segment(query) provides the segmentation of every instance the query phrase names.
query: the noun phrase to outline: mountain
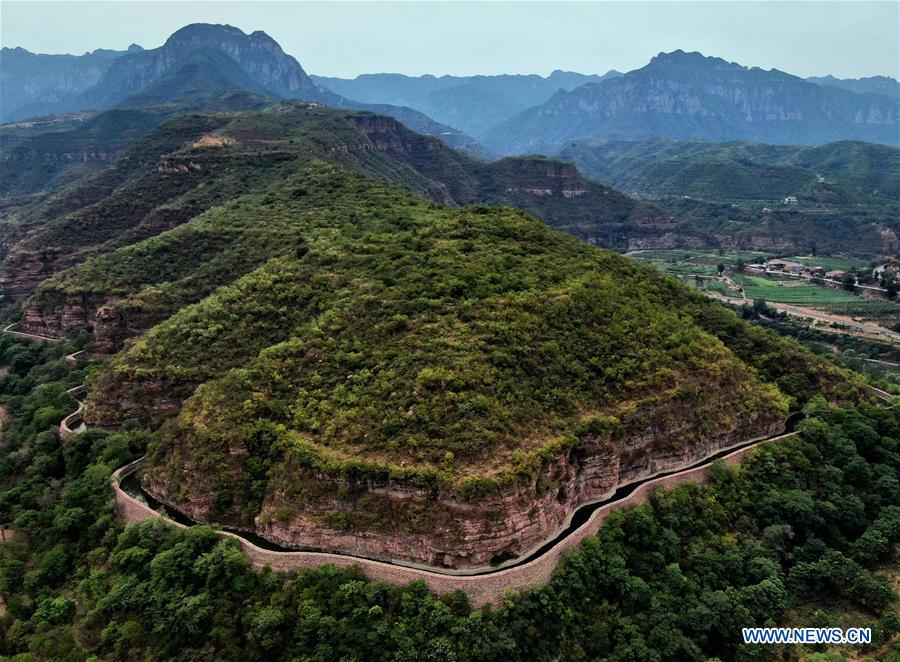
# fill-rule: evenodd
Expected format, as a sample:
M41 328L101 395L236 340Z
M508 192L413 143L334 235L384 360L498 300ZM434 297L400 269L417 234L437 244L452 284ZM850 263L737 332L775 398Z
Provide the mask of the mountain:
M721 143L652 139L634 142L574 143L561 152L563 157L572 161L588 176L645 197L684 195L710 200L749 201L779 201L787 195L814 201L848 204L891 204L900 201L900 149L884 145L850 141L837 142L818 147L760 144L739 142Z
M191 24L173 33L161 47L153 49L133 49L124 54L116 54L95 83L77 93L59 97L54 103L44 104L42 113L57 113L114 107L139 108L164 104L186 104L191 107L203 106L203 101L212 100L212 109L223 94L237 91L279 99L298 99L325 104L332 107L370 110L394 116L418 131L439 136L453 146L476 151L480 149L477 141L412 109L387 105L374 106L346 99L313 83L296 59L284 52L275 40L262 31L246 34L238 28L226 25ZM27 116L28 106L8 115L14 119ZM18 71L15 76L28 76Z
M582 177L572 165L543 158L514 158L485 163L452 149L439 140L411 132L394 119L355 111L337 111L313 104L276 103L260 111L179 114L157 126L118 155L110 149L107 161L95 161L96 173L43 194L39 192L52 172L45 166L49 160L84 163L64 156L73 148L62 131L32 137L1 164L0 180L16 183L22 194L34 196L8 212L3 253L8 252L0 276L7 299L29 294L45 277L115 247L127 245L174 227L210 208L244 194L257 193L311 159L334 163L407 188L444 205L510 204L534 213L553 226L599 244L627 248L629 238L671 227L674 221L654 207ZM77 133L110 134L107 141L122 134L123 122L157 124L163 119L147 111L117 110L99 114ZM47 310L61 304L58 315L42 317L46 333L65 332L66 325L86 319L68 308L64 301L47 305ZM84 300L77 304L92 320L97 311L96 302ZM70 180L74 173L64 170L62 175Z
M555 153L574 140L637 140L653 137L720 141L743 140L782 144L819 144L846 139L900 145L899 99L871 94L859 94L836 87L818 85L776 70L766 71L680 50L655 56L648 65L619 77L556 93L548 102L522 112L491 131L483 140L489 147L501 153Z
M809 77L804 80L812 83L837 87L861 94L876 94L896 98L900 93L900 82L891 77L883 76L877 76L855 79L840 79L829 75L824 77Z
M428 75L413 77L397 74L364 74L352 79L311 76L316 83L348 98L367 103L391 104L411 107L441 122L448 124L476 137L483 135L491 128L527 108L545 102L558 90L571 90L581 85L621 76L619 72L611 71L601 76L567 72L556 70L546 77L536 75L454 76L447 75L439 77Z
M541 158L482 163L450 149L439 140L411 133L391 118L291 101L255 111L180 114L157 126L109 166L43 196L14 221L24 230L3 265L4 291L25 297L22 328L57 335L91 333L93 350L117 356L91 376L86 421L97 426L137 425L157 430L141 482L162 501L194 517L250 530L277 543L458 567L478 566L522 553L557 529L578 504L598 498L618 483L694 461L720 448L780 430L788 410L818 391L837 397L853 394L840 375L794 344L743 322L736 315L645 265L557 232L519 208L458 204L472 200L526 202L566 223L609 206L602 223L622 224L641 205L605 187L578 179L572 166Z
M119 51L98 49L80 56L34 54L22 48L0 48L0 122L7 122L13 119L43 115L57 108L59 104L95 85L115 60L128 53L136 53L142 50L140 46L133 45L126 51Z
M118 105L127 108L134 108L172 104L196 103L219 98L227 92L246 92L264 97L271 96L267 87L252 76L234 60L220 50L206 47L202 47L191 51L174 66L153 82L121 100Z
M900 149L883 145L846 141L816 147L651 139L637 142L572 143L561 155L575 163L584 174L660 205L682 221L679 231L685 238L705 236L708 247L845 254L872 259L896 253L900 244Z
M215 68L228 66L228 76L233 77L242 72L241 81L278 98L298 98L320 102L325 95L312 82L296 60L285 53L271 37L260 31L248 35L239 29L226 25L193 24L184 27L172 34L161 47L126 54L116 59L95 84L69 103L77 109L110 107L136 94L182 67L201 50L206 53L207 72L212 64L212 52L217 51L226 56L215 60Z

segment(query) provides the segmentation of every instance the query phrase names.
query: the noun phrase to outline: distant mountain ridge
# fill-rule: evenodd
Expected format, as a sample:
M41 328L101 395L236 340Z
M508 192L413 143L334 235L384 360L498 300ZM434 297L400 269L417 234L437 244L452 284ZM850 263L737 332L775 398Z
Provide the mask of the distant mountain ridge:
M525 111L505 122L484 138L489 147L504 153L555 153L574 140L638 140L655 137L720 141L739 140L785 144L820 144L848 138L894 145L900 144L898 117L899 99L880 95L859 94L835 86L814 84L781 71L750 68L723 60L678 50L671 53L660 53L646 66L616 78L581 86L569 92L560 91L544 104Z
M822 254L852 254L868 258L895 254L900 248L900 148L847 140L819 146L771 145L742 142L677 141L657 138L640 141L575 142L562 151L562 157L573 162L583 174L655 203L679 219L683 246L692 236L701 236L719 247L761 250L815 252ZM646 247L676 247L678 242L666 246L664 236Z
M285 53L276 41L261 30L248 34L230 25L190 24L173 33L162 46L154 49L132 49L126 53L116 53L94 84L73 94L63 95L40 107L43 114L116 107L143 107L162 104L183 103L194 105L205 99L216 99L226 93L237 91L280 99L297 99L324 104L336 108L367 110L391 115L417 131L442 138L452 146L476 151L480 148L475 140L412 109L381 104L373 105L349 100L316 85L295 58ZM18 119L28 115L30 105L7 114L4 119Z
M129 52L136 52L143 49L134 43L127 51L121 51L98 49L80 56L70 55L49 55L32 53L22 48L0 48L0 122L45 114L52 111L62 101L86 90L97 83L114 61Z
M174 32L160 48L145 50L135 45L127 51L97 51L80 57L35 55L21 49L2 49L3 120L115 107L185 104L192 107L236 91L260 97L306 100L334 107L371 111L392 116L418 132L439 137L452 146L493 155L536 153L555 154L574 141L642 140L652 138L818 145L845 139L900 145L900 95L897 80L882 76L844 81L831 76L806 80L774 69L768 71L680 50L655 56L645 67L623 74L613 70L602 76L555 70L550 76L526 75L412 77L399 74L364 74L352 80L311 76L265 32L246 33L229 25L192 24Z
M348 98L367 103L384 103L411 107L441 122L449 124L477 137L482 135L494 126L527 108L543 103L559 90L571 90L584 84L622 76L620 72L612 70L601 76L555 70L548 76L530 75L422 76L415 77L392 73L364 74L352 79L312 76L314 82Z
M845 89L862 94L876 94L897 97L900 93L900 82L889 76L875 76L856 79L841 79L828 75L823 77L807 77L806 81L821 85L828 85Z
M277 97L302 99L310 101L323 101L329 97L314 84L295 58L284 53L276 41L260 30L247 35L240 29L227 25L193 24L184 27L173 33L161 47L128 54L116 60L103 75L96 85L82 95L81 101L97 108L107 107L139 92L183 64L184 60L200 49L210 51L215 50L227 55L258 89Z
M781 145L766 145L738 142L674 141L663 138L636 142L575 143L563 150L562 157L572 161L586 175L643 197L686 195L708 200L746 201L779 199L789 195L824 202L842 199L844 203L890 204L900 202L900 149L871 143L843 141L816 147Z

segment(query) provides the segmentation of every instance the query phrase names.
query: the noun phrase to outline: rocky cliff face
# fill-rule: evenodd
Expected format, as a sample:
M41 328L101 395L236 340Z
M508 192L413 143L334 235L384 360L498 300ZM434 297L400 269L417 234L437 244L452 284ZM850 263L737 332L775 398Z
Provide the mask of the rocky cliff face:
M2 48L0 52L0 122L6 122L21 118L39 116L59 103L95 85L113 62L127 52L98 49L80 56L35 54L21 48ZM140 46L132 46L129 52L140 52Z
M237 28L225 25L194 24L185 27L172 34L162 47L122 56L113 63L94 87L84 92L82 101L89 103L91 107L102 107L110 105L147 87L184 62L188 56L200 49L213 49L226 54L250 77L261 84L275 96L316 100L323 96L296 60L283 52L279 45L264 32L258 31L248 35Z
M539 473L529 483L513 485L501 494L468 502L448 493L440 494L392 481L384 482L340 480L287 463L269 477L269 486L260 511L253 522L231 522L235 525L285 547L339 552L379 559L408 561L453 568L476 568L524 554L558 531L580 505L609 496L619 485L661 472L686 466L719 450L750 439L775 434L781 430L780 412L736 416L730 425L710 431L697 441L691 412L681 404L669 402L624 422L614 437L611 433L585 437L573 448L545 462ZM215 508L215 489L206 476L198 476L198 483L176 497L169 487L165 473L150 467L141 480L146 491L199 521L208 521ZM240 466L248 457L244 447L229 448L227 463Z
M59 251L48 248L41 250L21 250L11 253L7 258L0 273L0 290L8 297L16 299L33 292L42 281L53 273L52 266L56 261L59 255Z
M858 139L897 145L900 101L895 97L856 93L836 87L818 85L776 70L766 71L692 53L676 52L656 56L648 65L621 77L587 84L568 92L561 91L544 104L527 110L494 129L485 141L490 148L506 153L544 152L553 154L573 140L587 138L601 140L632 140L658 136L681 139L697 138L716 141L740 139L771 143L818 144L844 139Z

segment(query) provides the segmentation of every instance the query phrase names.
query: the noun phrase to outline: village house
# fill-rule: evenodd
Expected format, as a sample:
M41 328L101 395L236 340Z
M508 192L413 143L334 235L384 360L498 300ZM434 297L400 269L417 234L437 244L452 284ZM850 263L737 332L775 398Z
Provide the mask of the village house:
M785 260L775 259L777 260L770 260L767 264L768 270L777 271L781 271L800 274L806 269L806 266L802 264Z
M892 264L887 263L875 267L872 273L873 277L877 280L881 279L882 276L896 273L896 267Z

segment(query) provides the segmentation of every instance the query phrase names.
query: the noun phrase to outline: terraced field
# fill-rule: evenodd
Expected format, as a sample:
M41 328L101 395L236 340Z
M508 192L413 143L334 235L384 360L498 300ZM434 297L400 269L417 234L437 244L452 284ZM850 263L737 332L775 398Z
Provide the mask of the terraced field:
M850 292L811 283L796 284L790 281L782 285L777 281L765 277L754 275L734 274L733 280L744 287L745 296L749 299L762 299L771 303L782 303L813 308L838 314L876 319L900 318L900 305L891 302L867 299Z

